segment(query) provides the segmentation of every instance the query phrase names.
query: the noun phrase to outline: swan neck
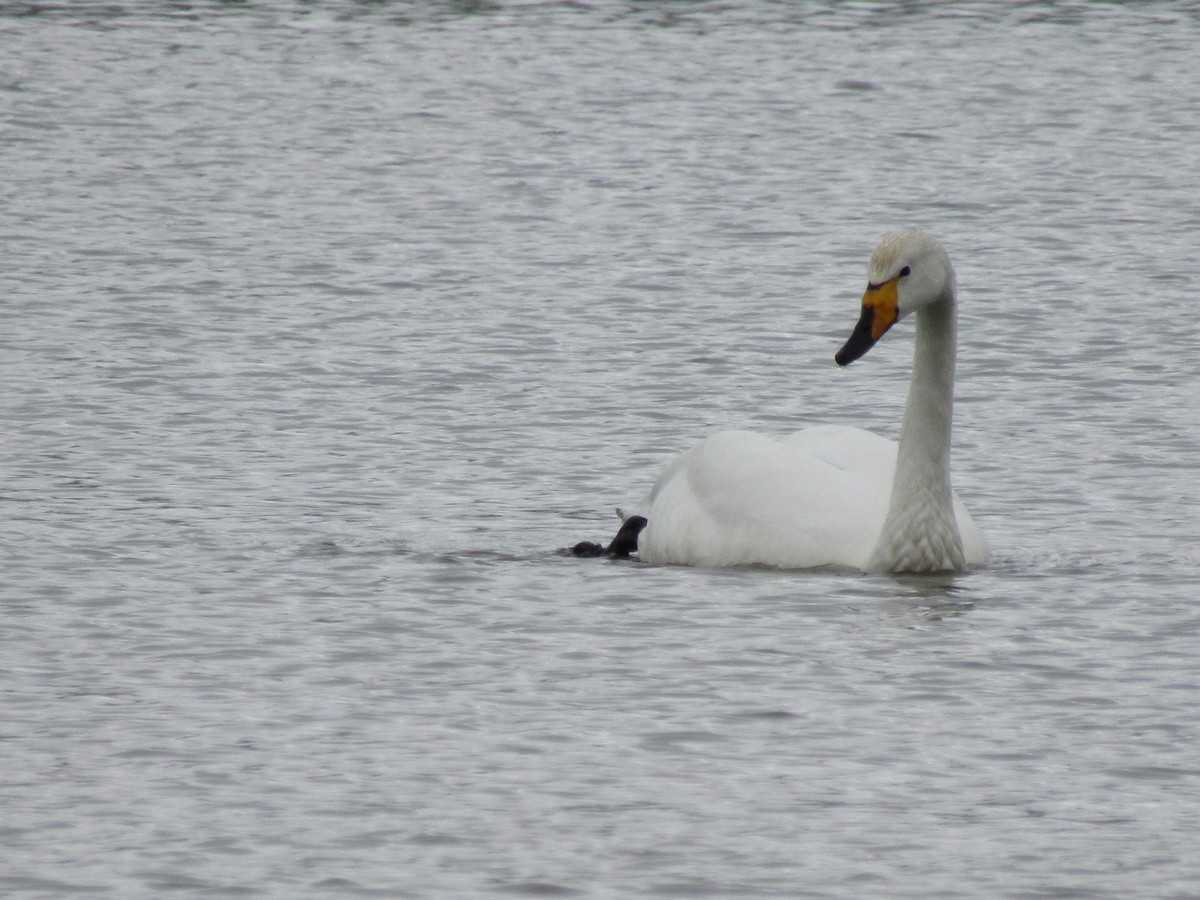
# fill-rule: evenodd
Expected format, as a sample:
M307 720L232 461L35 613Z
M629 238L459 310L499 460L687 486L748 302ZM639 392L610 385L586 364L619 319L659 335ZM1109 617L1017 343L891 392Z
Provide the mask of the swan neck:
M901 427L899 459L909 465L945 474L948 487L956 353L956 319L953 298L950 294L945 300L916 312L917 319L913 366L908 396Z
M917 311L913 370L900 433L898 454L888 514L872 558L872 569L891 571L932 571L965 568L965 558L954 512L950 473L950 454L956 343L956 313L954 292L950 288L943 298Z

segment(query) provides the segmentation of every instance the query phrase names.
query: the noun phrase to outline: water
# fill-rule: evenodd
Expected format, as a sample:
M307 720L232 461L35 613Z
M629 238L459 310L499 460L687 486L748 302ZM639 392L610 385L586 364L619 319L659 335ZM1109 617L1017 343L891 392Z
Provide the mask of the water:
M8 896L765 896L1193 896L1200 879L1200 733L1194 707L1200 675L1200 431L1196 237L1200 223L1196 12L1170 5L731 3L4 4L0 16L3 566L0 889ZM912 329L898 327L861 363L839 372L831 358L855 322L868 252L885 230L907 223L939 234L957 264L962 305L954 481L998 556L989 571L939 578L684 569L566 558L557 549L614 532L613 507L637 501L671 453L720 427L777 431L833 420L895 434L903 404Z

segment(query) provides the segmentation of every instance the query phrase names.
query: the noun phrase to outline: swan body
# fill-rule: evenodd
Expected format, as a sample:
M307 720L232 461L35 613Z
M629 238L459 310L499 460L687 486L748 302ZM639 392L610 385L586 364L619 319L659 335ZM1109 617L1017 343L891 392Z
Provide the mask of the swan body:
M712 566L760 564L788 568L839 566L878 572L957 571L990 563L987 542L950 486L950 445L956 339L955 274L942 244L921 231L909 230L887 236L872 253L860 320L836 359L843 367L863 355L894 323L913 313L917 320L913 371L898 443L860 429L840 426L814 426L777 439L737 430L715 434L673 459L633 514L645 519L635 537L640 558L646 562Z

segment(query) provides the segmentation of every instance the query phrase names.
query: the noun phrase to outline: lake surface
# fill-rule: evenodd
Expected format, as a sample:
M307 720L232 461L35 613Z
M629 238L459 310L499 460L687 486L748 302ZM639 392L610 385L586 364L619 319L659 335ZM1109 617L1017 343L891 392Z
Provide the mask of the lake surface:
M1200 886L1200 327L1195 298L1200 275L1200 83L1194 75L1200 16L1183 4L695 3L63 3L0 5L0 413L0 559L0 891L7 896L764 897L1186 897ZM606 540L673 453L723 427L780 433L822 421L897 433L913 345L907 322L844 372L831 359L856 322L869 251L887 230L911 223L941 236L958 268L961 311L953 480L997 556L987 571L934 577L680 568L572 558L558 551L582 539Z

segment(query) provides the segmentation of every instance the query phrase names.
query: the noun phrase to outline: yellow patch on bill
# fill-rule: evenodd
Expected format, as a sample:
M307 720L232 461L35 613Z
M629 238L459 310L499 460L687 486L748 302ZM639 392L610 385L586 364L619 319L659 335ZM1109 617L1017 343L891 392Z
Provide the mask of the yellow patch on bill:
M881 284L869 284L862 300L862 306L872 308L871 331L871 339L876 342L898 319L898 277Z

